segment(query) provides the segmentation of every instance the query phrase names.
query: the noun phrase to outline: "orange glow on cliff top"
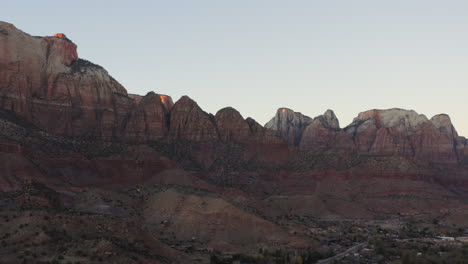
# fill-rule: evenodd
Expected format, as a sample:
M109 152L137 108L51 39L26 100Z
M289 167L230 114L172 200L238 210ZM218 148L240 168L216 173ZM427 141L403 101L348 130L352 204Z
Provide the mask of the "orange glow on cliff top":
M66 35L62 33L58 33L53 35L55 37L67 39Z
M169 96L165 95L160 95L160 98L163 104L164 104L168 101L170 101L170 100Z
M164 106L168 109L169 109L173 106L173 102L171 97L167 95L159 95L161 101Z

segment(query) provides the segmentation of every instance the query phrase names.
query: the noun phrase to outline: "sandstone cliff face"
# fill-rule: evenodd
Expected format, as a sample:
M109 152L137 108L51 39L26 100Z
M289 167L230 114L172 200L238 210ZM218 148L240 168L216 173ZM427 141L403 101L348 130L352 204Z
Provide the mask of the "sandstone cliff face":
M226 141L233 140L239 142L247 140L251 134L251 130L248 123L241 115L238 111L231 107L227 107L218 111L215 116L215 121L219 134L221 140Z
M175 138L199 142L202 141L214 141L218 139L216 128L212 117L201 109L198 104L187 96L183 96L175 103L170 112L170 126L169 135Z
M42 129L55 133L76 136L97 136L105 138L115 137L120 128L119 121L123 120L131 102L125 89L106 72L103 68L78 58L76 45L62 35L55 37L33 37L17 29L11 24L0 22L0 85L0 104L1 108L14 111L29 120Z
M51 37L33 37L19 30L12 25L4 22L0 22L0 108L13 111L30 121L43 130L57 134L71 136L97 137L104 139L123 139L140 141L157 139L166 135L168 130L167 121L167 115L173 104L172 99L166 95L157 95L153 93L146 96L128 96L127 91L101 67L84 60L78 58L76 45L72 42L62 33L56 34Z
M167 136L169 129L169 112L173 105L172 99L166 95L161 95L151 92L144 96L130 95L130 97L134 99L137 106L131 113L129 120L124 131L124 138L130 140L137 141L156 140Z
M351 138L344 131L340 129L338 120L336 116L332 110L327 110L324 114L317 117L307 126L303 133L301 138L299 147L304 150L313 149L328 149L328 148L349 150L350 151L354 150L354 144Z
M454 140L457 140L458 136L458 134L456 130L452 124L451 120L449 116L445 114L440 114L431 118L431 121L438 130L450 138Z
M468 153L464 151L466 143L466 139L459 136L454 126L453 125L449 116L445 114L441 114L435 116L431 118L431 121L434 125L441 133L445 135L453 142L453 146L457 155L459 160L462 161Z
M391 109L387 110L372 110L361 113L353 120L352 124L345 128L346 132L354 138L359 151L364 152L368 152L373 154L410 156L414 155L413 149L409 143L408 133L414 134L421 124L428 122L427 118L412 111L408 111L400 109Z
M410 157L428 161L443 163L456 163L464 159L465 151L465 145L460 138L447 115L438 115L429 120L423 115L419 115L414 111L400 109L372 110L360 113L349 126L344 129L340 129L338 120L332 110L327 110L324 114L313 119L306 117L287 109L279 109L276 115L265 127L275 130L278 135L291 145L296 145L302 150L325 149L338 149L374 155L380 155Z
M267 128L262 126L252 118L248 117L246 120L249 126L250 130L251 140L254 141L258 141L265 144L280 144L282 145L287 144L286 142L276 135L276 131Z
M315 118L314 120L316 119L320 120L320 123L329 128L336 129L340 129L339 122L339 121L335 114L332 110L328 109L324 114Z
M287 108L279 108L276 113L275 117L273 117L266 125L265 123L265 128L270 129L276 131L276 135L285 140L288 144L298 146L300 142L303 133L306 127L312 122L312 118L306 116Z
M457 150L459 154L459 160L468 165L468 141L465 137L461 137L459 136L457 140Z
M218 111L215 116L215 122L219 136L222 141L232 141L240 143L251 143L256 142L262 144L282 144L283 141L275 135L275 131L263 127L253 119L249 117L245 120L237 110L231 107L227 107Z
M97 137L107 139L114 139L120 137L123 126L127 119L130 111L135 107L135 103L127 95L126 90L101 67L83 60L77 60L72 65L69 73L61 74L54 82L53 98L43 98L39 103L39 111L34 113L38 115L33 117L31 121L46 131L64 135L77 136L86 136ZM62 127L54 127L54 124L58 125L57 118L59 115Z
M394 155L406 157L413 157L434 162L453 163L458 162L457 154L454 150L454 141L451 137L453 132L444 118L439 117L435 117L433 122L427 119L424 115L420 115L415 112L401 109L389 109L387 110L372 110L361 113L354 120L352 124L345 128L346 132L353 138L357 147L358 151L375 155Z

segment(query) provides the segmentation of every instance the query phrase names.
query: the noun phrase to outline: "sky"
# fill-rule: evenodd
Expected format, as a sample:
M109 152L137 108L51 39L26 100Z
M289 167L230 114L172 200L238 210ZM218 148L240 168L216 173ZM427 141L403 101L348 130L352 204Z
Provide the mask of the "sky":
M70 1L56 0L29 1L15 0L2 3L0 20L12 23L27 33L41 36L64 33L77 44L79 56L102 66L130 92L143 95L150 91L171 95L175 101L185 94L193 99L206 111L214 114L220 109L227 106L235 107L245 118L249 116L264 124L273 117L278 107L287 107L312 117L322 114L328 109L334 110L344 128L360 112L371 109L401 108L414 110L431 118L434 114L444 113L450 115L460 135L468 135L468 1L441 0L320 0L198 0L98 1L94 0Z

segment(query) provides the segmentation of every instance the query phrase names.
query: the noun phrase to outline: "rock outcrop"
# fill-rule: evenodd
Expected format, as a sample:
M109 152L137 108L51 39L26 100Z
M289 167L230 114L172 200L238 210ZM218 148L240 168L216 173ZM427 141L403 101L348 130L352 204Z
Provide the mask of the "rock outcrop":
M49 37L33 37L5 22L0 22L0 108L13 111L45 131L66 136L92 137L110 140L115 139L135 140L140 141L157 139L167 135L168 129L167 115L173 104L172 99L166 95L158 95L151 93L146 96L128 95L124 87L111 77L105 69L90 62L78 58L77 46L62 33Z
M240 143L248 143L271 144L282 144L282 140L275 135L275 131L266 128L262 126L253 119L249 117L245 120L237 110L231 107L227 107L218 111L215 116L215 121L218 133L221 141L232 141Z
M107 138L118 136L122 123L131 108L132 101L127 96L126 90L106 72L103 68L78 58L76 45L62 35L51 37L33 37L17 29L11 24L0 22L0 86L0 108L12 110L44 130L54 133L75 136L89 136Z
M434 125L439 131L455 141L457 140L458 136L458 134L456 130L453 125L449 116L445 114L440 114L431 118L431 121Z
M233 140L238 142L242 142L247 140L251 136L252 132L250 128L249 124L241 115L238 111L231 107L227 107L218 111L215 116L215 121L219 134L221 140L226 141Z
M353 138L359 152L375 155L384 155L410 157L436 162L449 163L456 163L458 159L454 146L453 132L445 117L435 117L432 122L423 115L419 115L414 111L399 109L389 109L387 110L372 110L361 113L354 120L351 125L345 128L346 132Z
M164 95L160 94L159 96L162 104L163 104L168 111L171 110L172 106L174 105L173 101L171 97L167 95Z
M251 141L256 141L261 142L267 144L280 144L282 145L287 144L281 138L276 135L276 131L267 128L262 126L256 121L253 118L249 117L245 120L248 124L250 129Z
M198 142L207 141L214 141L218 139L218 136L214 122L213 117L208 114L201 109L196 102L187 96L183 96L175 103L170 112L170 126L169 135L174 138Z
M156 140L167 136L169 129L169 112L173 105L172 99L166 95L161 95L151 92L143 97L134 95L130 95L135 101L137 105L135 109L131 113L130 118L126 126L124 134L125 139L137 141L148 140Z
M269 122L265 124L265 128L270 129L276 131L276 135L285 140L288 144L298 146L300 142L303 133L306 127L312 122L312 118L311 118L300 113L287 108L279 108L276 113L276 114Z
M303 133L301 138L299 147L303 150L314 149L327 149L331 148L336 149L342 149L346 150L353 151L355 147L352 139L344 131L340 129L338 119L332 110L327 110L324 114L314 118L312 122L307 126Z
M67 36L63 33L57 33L52 36L55 37L67 40L67 41L71 42L71 40L67 38Z

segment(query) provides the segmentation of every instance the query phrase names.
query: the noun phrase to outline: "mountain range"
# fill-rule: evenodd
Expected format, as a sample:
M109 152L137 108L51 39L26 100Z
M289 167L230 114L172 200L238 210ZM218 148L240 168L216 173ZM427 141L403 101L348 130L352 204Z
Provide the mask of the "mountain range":
M468 140L458 134L448 115L442 114L429 118L412 110L397 109L371 110L359 113L352 123L343 128L332 110L313 118L287 108L279 108L270 121L263 126L250 117L245 118L233 107L223 108L213 115L204 111L187 95L174 102L171 96L150 92L145 95L131 94L102 67L80 58L75 44L63 34L44 37L32 36L5 22L0 22L0 187L2 208L1 216L8 219L12 210L18 222L31 223L21 236L5 239L7 244L0 252L6 262L15 259L24 237L34 236L37 240L30 250L54 252L39 256L35 259L52 260L60 256L66 260L92 261L104 258L113 263L176 263L207 262L224 255L249 254L259 249L279 250L319 248L323 241L314 230L323 222L333 225L343 221L378 221L417 216L456 226L465 226L468 213ZM58 232L63 240L72 245L64 249L48 244L59 240L53 235ZM0 227L10 228L8 222Z

